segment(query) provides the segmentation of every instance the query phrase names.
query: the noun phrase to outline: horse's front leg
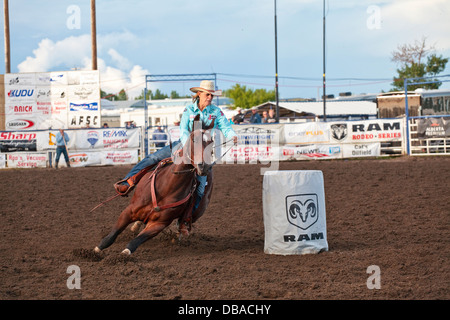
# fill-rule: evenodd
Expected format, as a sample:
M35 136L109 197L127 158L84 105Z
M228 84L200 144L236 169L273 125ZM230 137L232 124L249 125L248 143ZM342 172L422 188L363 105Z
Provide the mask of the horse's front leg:
M135 251L141 244L150 239L154 237L170 224L170 221L169 223L165 222L152 222L154 221L147 223L146 227L139 233L137 237L130 241L127 246L122 252L123 254L127 254L129 255Z
M105 237L104 237L100 243L94 250L97 253L104 249L108 247L113 244L119 234L132 222L131 215L131 208L130 206L123 210L118 219L116 223L109 234Z

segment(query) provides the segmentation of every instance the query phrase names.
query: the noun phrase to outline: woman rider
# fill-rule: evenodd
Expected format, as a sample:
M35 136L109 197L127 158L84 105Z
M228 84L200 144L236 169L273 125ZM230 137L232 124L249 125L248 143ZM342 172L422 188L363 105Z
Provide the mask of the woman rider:
M214 127L219 129L227 139L233 138L234 143L237 144L237 135L223 113L220 108L212 104L213 96L221 96L221 90L215 90L214 81L202 80L199 87L194 87L189 89L195 94L193 97L193 103L187 106L183 112L180 124L180 140L176 141L172 144L172 148L178 149L178 144L184 145L188 139L193 127L193 122L196 115L200 114L200 119L205 125L209 125L214 118L215 120ZM154 153L148 155L131 169L124 179L115 184L115 189L121 194L125 194L134 186L132 182L129 178L140 172L144 168L157 164L162 160L171 156L172 152L170 145L160 149ZM204 194L207 178L207 176L197 176L198 184L193 212L197 209Z

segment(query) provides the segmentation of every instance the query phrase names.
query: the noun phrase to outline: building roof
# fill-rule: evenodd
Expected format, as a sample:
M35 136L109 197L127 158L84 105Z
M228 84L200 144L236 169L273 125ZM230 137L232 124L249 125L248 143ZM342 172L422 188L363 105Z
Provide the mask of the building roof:
M331 101L326 101L325 108L326 106L326 116L354 116L358 115L373 116L377 115L377 104L371 101L338 101L335 100ZM316 116L324 116L323 101L318 101L316 102L280 102L279 107L295 112L297 114L312 114ZM276 102L268 102L271 104L272 108L276 106ZM259 110L262 106L267 106L267 103L257 106Z

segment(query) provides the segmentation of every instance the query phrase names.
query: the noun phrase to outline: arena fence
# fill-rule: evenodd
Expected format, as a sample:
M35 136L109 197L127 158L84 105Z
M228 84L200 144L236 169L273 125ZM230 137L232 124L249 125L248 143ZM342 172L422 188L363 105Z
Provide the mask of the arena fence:
M450 115L446 116L432 116L410 117L409 122L409 136L408 143L410 155L418 156L437 155L450 155Z
M450 155L450 107L446 105L435 115L416 116L412 117L409 116L408 95L408 86L430 84L441 84L445 82L450 82L449 75L442 75L444 76L415 78L408 78L404 79L405 102L406 130L406 135L407 139L406 144L408 155L420 155L424 156L429 155Z
M295 160L317 160L396 156L408 154L407 149L412 149L412 155L425 155L450 154L449 116L437 117L412 117L406 126L406 118L322 122L289 123L275 124L258 124L232 125L238 136L238 143L235 147L231 141L227 141L219 131L215 131L215 155L218 163L248 163ZM90 128L65 130L69 136L68 147L71 167L133 164L137 163L144 154L145 141L142 127L132 128ZM57 130L23 131L0 131L0 168L20 168L53 167L56 147L55 140ZM168 144L170 140L174 141L179 139L179 127L165 126L162 133L154 134L156 127L150 127L146 130L149 136L147 148L153 152L162 147L158 143ZM59 166L66 166L62 157L59 162Z

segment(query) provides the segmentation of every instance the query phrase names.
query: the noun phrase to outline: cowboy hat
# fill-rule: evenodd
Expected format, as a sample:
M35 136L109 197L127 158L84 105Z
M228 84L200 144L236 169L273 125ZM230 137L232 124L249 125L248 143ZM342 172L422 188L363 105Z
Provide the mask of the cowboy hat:
M191 91L195 93L200 92L198 91L206 92L210 93L215 96L219 96L222 94L222 90L215 90L214 82L209 80L202 80L199 87L194 87L190 88Z

